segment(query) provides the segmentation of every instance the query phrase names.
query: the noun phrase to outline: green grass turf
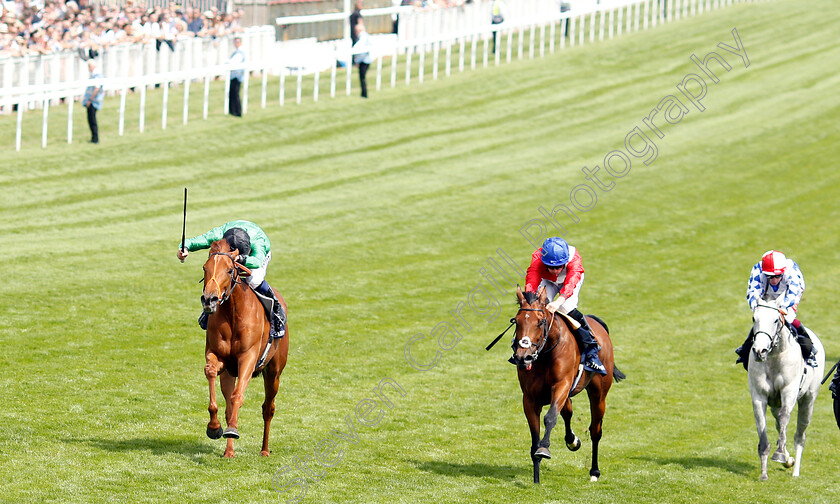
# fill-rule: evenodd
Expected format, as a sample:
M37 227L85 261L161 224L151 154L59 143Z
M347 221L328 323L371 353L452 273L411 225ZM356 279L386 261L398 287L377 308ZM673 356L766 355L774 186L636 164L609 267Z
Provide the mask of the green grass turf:
M0 223L6 267L0 294L0 387L4 399L0 414L0 502L284 502L270 484L277 469L313 454L317 444L339 428L382 378L394 378L406 391L372 428L357 425L358 443L340 442L344 457L309 487L304 502L831 503L840 500L836 479L839 437L827 388L817 401L799 480L774 463L767 483L758 482L757 441L744 371L731 361L750 324L744 298L748 270L764 250L778 247L800 262L808 284L800 318L824 338L830 364L839 358L834 307L840 299L840 253L837 249L840 185L836 164L839 142L837 13L832 2L824 1L746 4L548 56L373 94L369 101L345 98L257 111L240 120L221 117L116 137L115 100L105 103L101 146L60 142L40 150L36 129L16 155L10 117L0 123L8 142L0 175ZM585 441L581 452L569 453L558 435L540 487L531 484L528 431L506 345L483 351L515 310L512 294L503 296L497 318L464 311L472 330L427 373L412 369L402 354L410 336L433 329L483 280L479 270L499 246L523 265L533 248L518 232L543 207L566 203L573 187L586 182L579 168L599 164L607 152L623 147L624 136L688 73L698 72L688 56L705 54L722 41L732 45L731 28L737 27L752 64L748 68L725 52L733 68L708 88L703 114L693 110L656 140L660 157L647 167L639 162L575 224L567 223L567 238L582 251L587 273L580 308L603 317L612 329L618 364L629 376L609 396L601 450L602 481L589 483L588 402L577 397L574 428ZM236 459L222 459L223 443L205 438L207 387L203 372L203 336L196 325L202 253L177 262L183 186L190 187L188 233L194 235L234 217L255 220L272 236L274 256L268 278L289 301L291 352L281 383L268 460L260 457L262 384L253 381L242 410ZM418 359L430 359L433 346L424 341L416 347ZM41 122L37 111L26 116L27 124Z

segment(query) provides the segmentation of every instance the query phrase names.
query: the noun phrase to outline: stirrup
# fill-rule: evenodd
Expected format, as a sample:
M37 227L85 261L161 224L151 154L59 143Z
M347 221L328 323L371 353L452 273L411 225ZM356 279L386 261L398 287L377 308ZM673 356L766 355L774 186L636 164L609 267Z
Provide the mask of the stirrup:
M584 365L584 369L587 371L597 373L602 375L606 375L607 373L605 368L593 362L590 362Z
M600 361L596 359L587 359L584 364L584 369L588 371L598 373L603 375L607 375L606 369Z
M281 338L285 335L286 331L286 325L285 320L273 313L271 317L271 321L270 338L272 340Z
M286 319L285 312L279 302L279 300L275 300L276 305L276 309L274 313L272 313L272 332L271 336L273 339L282 338L286 332Z
M285 328L285 324L278 329L272 328L270 336L270 339L279 339L283 337L284 337L286 331Z

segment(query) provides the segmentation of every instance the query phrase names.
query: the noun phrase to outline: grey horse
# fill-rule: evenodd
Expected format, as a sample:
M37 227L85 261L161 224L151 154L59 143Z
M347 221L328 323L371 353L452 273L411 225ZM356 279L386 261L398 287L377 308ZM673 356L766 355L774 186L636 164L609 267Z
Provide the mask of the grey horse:
M767 436L766 409L768 404L776 421L776 427L779 433L776 451L772 454L772 460L783 463L787 467L793 466L793 476L799 476L801 460L805 442L805 431L810 422L825 365L825 353L822 344L815 334L808 330L816 352L817 368L806 366L798 344L784 322L784 312L774 303L761 302L756 307L753 317L755 339L749 359L749 386L759 439L758 452L761 462L761 480L768 480L767 464L770 447ZM795 404L798 404L797 428L794 439L795 459L790 456L786 448L786 430Z

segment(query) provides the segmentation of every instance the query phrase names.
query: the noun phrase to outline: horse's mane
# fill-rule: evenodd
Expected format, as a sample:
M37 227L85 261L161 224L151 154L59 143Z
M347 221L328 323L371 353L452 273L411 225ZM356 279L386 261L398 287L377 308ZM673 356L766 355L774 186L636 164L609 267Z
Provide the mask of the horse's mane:
M230 252L232 251L229 244L226 239L222 239L212 243L210 247L210 252Z
M536 292L528 291L527 292L523 292L523 295L527 304L531 304L535 303L539 301L539 298Z

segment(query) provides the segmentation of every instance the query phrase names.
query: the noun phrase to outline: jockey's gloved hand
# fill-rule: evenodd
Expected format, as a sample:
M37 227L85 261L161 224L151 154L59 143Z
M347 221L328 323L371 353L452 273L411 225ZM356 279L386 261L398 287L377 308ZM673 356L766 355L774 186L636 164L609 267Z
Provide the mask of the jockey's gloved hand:
M558 298L550 303L546 306L551 313L554 313L558 311L562 305L566 300L564 297L560 296Z

